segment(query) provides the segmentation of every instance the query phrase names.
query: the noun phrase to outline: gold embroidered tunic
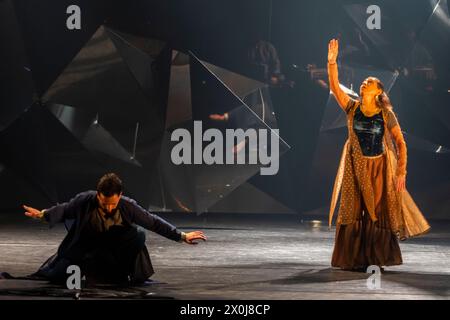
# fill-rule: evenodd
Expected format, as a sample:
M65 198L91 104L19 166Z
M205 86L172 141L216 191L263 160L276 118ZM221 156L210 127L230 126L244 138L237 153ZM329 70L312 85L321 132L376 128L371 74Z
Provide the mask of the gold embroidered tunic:
M364 206L372 221L376 223L378 219L376 211L376 203L373 180L367 172L369 157L365 157L362 152L356 135L353 129L353 122L355 111L360 106L360 102L352 99L336 88L339 87L336 64L329 64L328 68L330 80L330 86L336 98L347 114L348 138L344 146L333 190L329 216L329 225L331 225L339 194L341 195L339 209L336 223L337 227L355 223L360 216ZM380 156L385 157L385 163L386 167L381 178L384 179L385 196L383 201L386 208L389 225L393 233L400 239L404 239L422 234L428 231L430 227L407 190L399 192L396 189L396 178L400 175L406 175L406 145L395 115L392 110L383 108L381 112L384 120L384 129L383 143L384 153ZM348 102L342 106L342 101Z

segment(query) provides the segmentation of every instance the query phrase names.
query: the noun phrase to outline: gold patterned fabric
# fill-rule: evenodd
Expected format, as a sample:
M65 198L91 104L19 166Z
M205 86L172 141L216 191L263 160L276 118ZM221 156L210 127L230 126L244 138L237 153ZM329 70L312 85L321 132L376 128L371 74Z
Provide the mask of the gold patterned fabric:
M329 215L329 225L331 226L334 213L339 195L341 196L338 214L336 222L337 226L353 224L361 214L363 203L366 210L372 222L377 222L376 201L374 197L373 180L368 171L368 162L372 158L363 156L357 137L353 130L353 119L356 108L360 105L359 101L350 99L346 107L348 132L348 138L344 146L333 190ZM422 234L428 231L430 227L407 190L396 192L397 164L397 151L392 140L391 131L398 123L393 110L383 109L382 113L384 121L385 133L383 138L384 152L380 157L385 157L386 168L384 172L385 186L385 205L391 230L399 239L404 239ZM406 149L403 149L404 157L406 157ZM406 168L406 159L402 160Z

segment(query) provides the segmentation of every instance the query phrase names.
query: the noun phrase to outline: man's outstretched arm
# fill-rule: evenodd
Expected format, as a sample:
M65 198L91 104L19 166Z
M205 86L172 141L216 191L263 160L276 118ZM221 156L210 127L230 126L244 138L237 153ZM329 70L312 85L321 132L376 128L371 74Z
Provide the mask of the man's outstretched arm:
M182 233L183 236L184 233L184 237L182 236L182 240L186 243L193 245L195 245L199 243L194 241L199 240L207 241L207 238L202 231L192 231L194 232Z
M41 219L43 218L45 213L45 209L43 210L39 210L35 208L29 206L23 205L23 207L26 211L25 210L25 215L32 218L37 219Z
M25 215L32 218L37 219L46 220L52 228L56 223L62 222L67 219L74 219L76 209L79 204L79 200L83 198L83 194L79 194L73 198L69 201L64 203L58 204L50 208L41 210L25 205L22 207L26 210Z
M129 199L133 206L132 218L133 222L145 228L169 239L176 241L183 241L189 244L197 244L196 240L201 240L206 241L207 239L202 231L197 231L185 233L180 231L174 226L162 218L156 215L149 212L140 206L133 200Z
M25 215L32 218L36 219L40 219L40 220L49 222L50 229L54 225L59 222L63 222L67 216L65 213L68 203L63 203L54 206L48 209L40 210L29 206L23 205L23 208L26 210Z

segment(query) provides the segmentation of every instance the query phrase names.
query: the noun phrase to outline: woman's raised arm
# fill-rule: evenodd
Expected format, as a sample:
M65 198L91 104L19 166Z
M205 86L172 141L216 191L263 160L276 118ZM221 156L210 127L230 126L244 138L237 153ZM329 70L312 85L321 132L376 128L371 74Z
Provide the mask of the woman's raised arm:
M329 42L328 51L328 70L329 82L330 88L338 103L344 111L348 112L347 111L348 104L351 98L340 88L338 77L338 73L337 60L339 45L338 40L333 39Z

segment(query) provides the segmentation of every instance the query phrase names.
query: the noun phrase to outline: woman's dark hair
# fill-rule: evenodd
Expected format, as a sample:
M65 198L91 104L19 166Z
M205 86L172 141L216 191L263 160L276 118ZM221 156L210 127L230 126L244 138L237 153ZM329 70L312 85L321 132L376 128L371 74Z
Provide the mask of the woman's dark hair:
M114 173L107 173L101 177L97 185L97 192L107 197L110 197L116 194L119 195L121 194L123 188L121 179Z
M389 98L386 92L385 91L383 83L377 78L373 78L376 80L377 86L378 88L382 90L382 93L379 95L375 97L376 104L381 108L387 110L392 110L393 108Z
M377 87L382 90L382 93L376 97L376 102L378 106L387 110L392 110L393 108L389 98L386 92L385 92L383 83L378 79L377 80Z
M384 93L384 86L382 82L378 79L376 77L377 81L377 87L383 91Z

